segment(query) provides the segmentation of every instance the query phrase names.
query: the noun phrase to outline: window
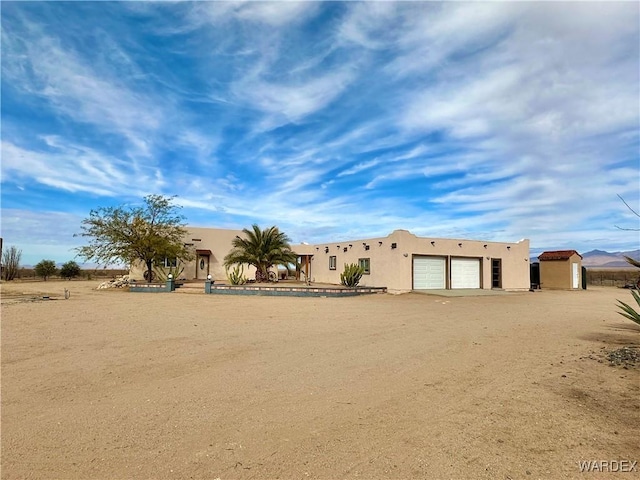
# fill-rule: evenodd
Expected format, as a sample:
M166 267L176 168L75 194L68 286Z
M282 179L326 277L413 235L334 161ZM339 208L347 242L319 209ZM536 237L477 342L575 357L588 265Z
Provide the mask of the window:
M166 256L163 260L162 265L163 267L168 268L173 268L177 267L177 259L175 258L166 258Z
M362 267L364 271L363 273L366 274L370 274L370 258L360 258L358 261L360 267Z
M337 258L336 256L330 256L329 259L329 269L332 270L336 270Z

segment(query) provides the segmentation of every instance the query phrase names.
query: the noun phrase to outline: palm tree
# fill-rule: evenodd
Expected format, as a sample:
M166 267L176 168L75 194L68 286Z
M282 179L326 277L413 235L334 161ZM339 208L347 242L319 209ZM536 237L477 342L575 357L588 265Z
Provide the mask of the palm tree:
M268 280L268 269L275 265L286 265L297 262L297 255L291 251L288 237L275 226L261 230L258 225L253 224L251 229L243 229L246 239L238 236L232 241L233 249L225 256L224 263L225 267L238 264L249 264L256 268L256 282L263 282Z

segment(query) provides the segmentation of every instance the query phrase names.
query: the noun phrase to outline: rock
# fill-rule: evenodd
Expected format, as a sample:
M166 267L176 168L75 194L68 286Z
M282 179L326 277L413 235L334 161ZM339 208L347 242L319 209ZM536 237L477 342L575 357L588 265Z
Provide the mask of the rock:
M129 275L125 275L102 283L96 288L98 289L118 288L129 287Z
M609 361L610 365L615 366L623 366L623 368L628 369L629 366L633 367L640 363L640 350L636 347L622 347L622 348L608 352L606 356Z

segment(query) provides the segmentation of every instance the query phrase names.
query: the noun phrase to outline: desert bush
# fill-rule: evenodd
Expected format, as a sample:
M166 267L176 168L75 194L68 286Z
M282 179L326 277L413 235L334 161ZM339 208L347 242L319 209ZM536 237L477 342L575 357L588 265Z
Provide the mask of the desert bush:
M44 281L47 281L48 277L52 276L56 274L58 270L53 260L41 260L35 267L35 271L36 275L42 277Z
M344 272L340 274L341 284L347 287L356 287L359 283L364 272L364 268L356 264L345 264L344 268Z
M22 251L15 247L16 246L12 246L2 253L2 276L4 280L10 281L16 278L18 274Z
M230 272L227 268L226 274L227 272L227 278L231 285L244 285L247 281L246 277L244 277L243 273L243 269L242 265L236 265L234 269Z
M79 265L74 261L69 261L62 265L60 272L60 276L69 280L76 277L80 275L81 271Z

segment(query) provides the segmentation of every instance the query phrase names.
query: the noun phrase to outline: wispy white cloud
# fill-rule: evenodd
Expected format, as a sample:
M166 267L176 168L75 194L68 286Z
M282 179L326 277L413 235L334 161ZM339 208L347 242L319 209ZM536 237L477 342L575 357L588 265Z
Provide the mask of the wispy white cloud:
M337 29L337 42L347 44L352 44L372 50L386 49L395 38L399 29L393 28L398 26L393 23L398 12L398 4L394 2L354 2L350 7L349 11Z
M103 154L90 148L65 142L60 137L47 137L42 139L48 148L39 150L27 149L5 141L1 143L2 163L1 168L3 181L17 181L34 180L38 183L70 192L83 192L106 196L134 195L149 191L159 190L163 188L161 177L156 169L138 167L133 164Z
M368 161L359 163L354 166L344 170L338 173L337 177L352 175L356 174L361 172L375 167L380 164L380 160L378 159Z
M10 53L3 57L3 74L13 87L46 100L59 114L78 122L94 125L103 130L114 132L126 137L137 154L149 155L149 146L145 131L158 129L162 116L159 109L143 93L132 91L121 83L112 73L99 73L58 40L40 31L40 27L28 21L26 28L31 34L28 38L14 32L3 32L3 42Z
M55 117L74 123L89 125L102 134L114 134L128 142L123 154L132 161L152 161L159 148L167 148L167 137L174 143L195 152L197 158L203 159L215 150L218 140L213 136L203 134L184 111L179 111L175 96L160 95L148 86L153 76L145 71L108 31L98 28L91 39L99 45L95 50L89 53L60 40L37 23L18 15L16 25L3 23L2 37L5 52L3 56L3 79L23 94L42 99Z
M319 7L315 2L256 2L248 1L203 2L191 4L186 17L188 24L197 27L208 25L217 25L234 20L241 22L245 21L251 23L263 24L273 28L280 28L303 21L317 11Z
M278 83L266 81L258 76L245 78L234 86L234 94L249 106L274 116L264 123L267 129L279 126L291 122L296 122L324 108L338 97L349 85L353 78L353 74L346 68L342 71L332 72L319 78L314 78L286 83Z
M274 27L281 27L288 24L303 21L304 18L314 13L317 9L318 5L312 2L295 2L244 2L238 10L236 10L236 15L241 19L265 23Z

